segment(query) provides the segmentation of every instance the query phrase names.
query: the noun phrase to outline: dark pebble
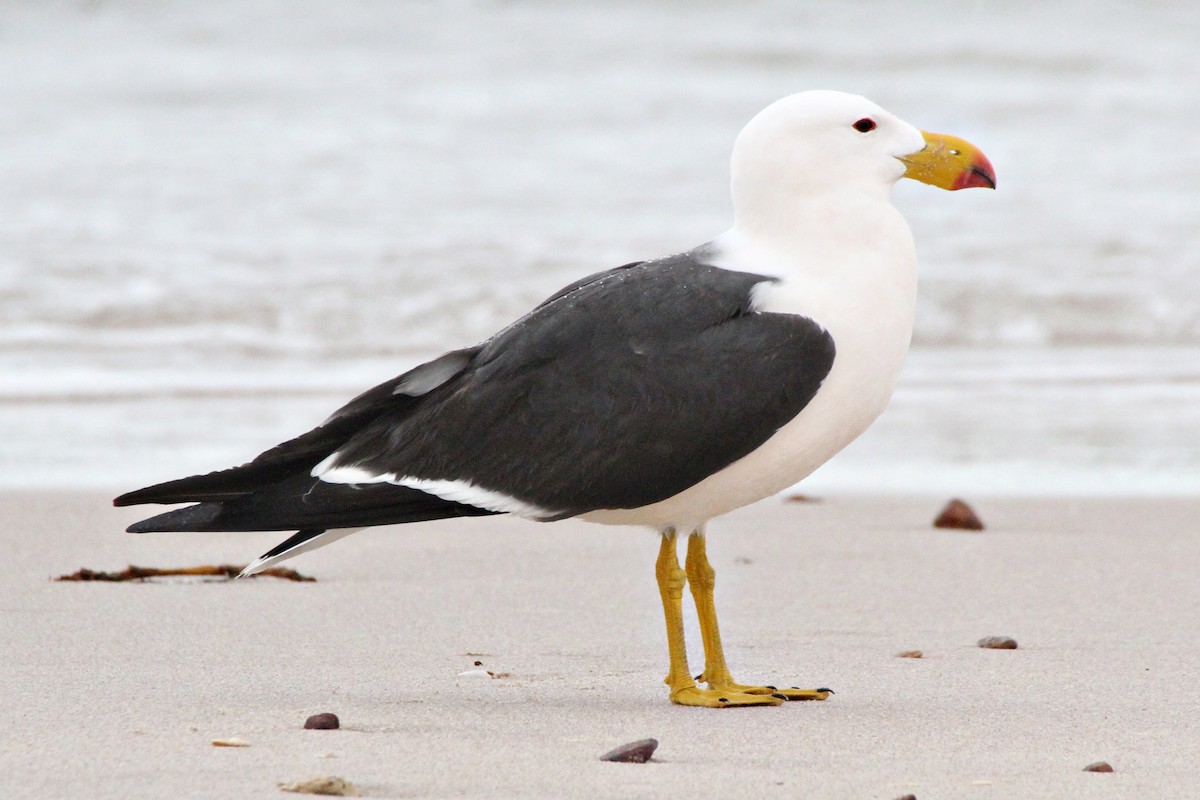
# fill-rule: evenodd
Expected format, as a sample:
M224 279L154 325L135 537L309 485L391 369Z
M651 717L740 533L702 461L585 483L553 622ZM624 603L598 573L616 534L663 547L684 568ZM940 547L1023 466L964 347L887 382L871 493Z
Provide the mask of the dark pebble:
M898 800L917 800L916 796L912 794L907 794L896 799Z
M336 729L340 728L340 722L337 716L332 713L320 713L311 716L306 719L304 726L305 729Z
M951 499L934 521L934 527L939 528L979 531L984 530L984 525L973 509L960 499Z
M1114 772L1113 767L1105 761L1100 761L1088 765L1084 769L1084 771L1101 773L1110 773Z
M1017 649L1018 645L1016 641L1010 637L996 636L981 638L977 643L977 647L988 649Z
M599 759L603 761L631 763L644 763L650 760L658 745L658 740L649 738L622 745L602 755Z

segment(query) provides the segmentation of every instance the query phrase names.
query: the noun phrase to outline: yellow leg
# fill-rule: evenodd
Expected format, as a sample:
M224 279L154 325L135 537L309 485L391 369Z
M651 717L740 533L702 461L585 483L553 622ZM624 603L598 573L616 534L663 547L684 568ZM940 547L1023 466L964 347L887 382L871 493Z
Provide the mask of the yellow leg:
M656 564L656 575L661 594L666 622L670 667L664 682L669 686L671 702L683 705L715 708L779 704L783 700L769 695L755 695L733 691L724 691L713 688L701 689L691 676L687 661L682 614L682 595L687 576L679 565L676 552L677 538L675 530L670 528L663 531L660 551Z
M686 561L686 574L696 606L705 654L705 670L697 679L708 684L709 688L721 692L731 692L759 696L771 696L784 700L824 700L832 692L825 688L807 690L794 687L787 689L778 689L772 686L759 686L738 684L733 678L727 666L723 652L714 601L715 571L707 559L705 538L703 530L695 530L689 537Z

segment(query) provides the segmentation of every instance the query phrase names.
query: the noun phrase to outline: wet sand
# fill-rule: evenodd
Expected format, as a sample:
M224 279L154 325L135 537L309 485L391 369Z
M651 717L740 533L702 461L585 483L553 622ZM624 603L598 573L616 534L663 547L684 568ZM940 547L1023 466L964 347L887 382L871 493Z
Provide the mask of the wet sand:
M1200 705L1194 658L1200 634L1198 499L970 499L989 529L981 533L934 530L930 523L946 498L825 496L819 503L764 502L713 523L709 540L727 655L738 679L834 688L829 701L760 709L710 711L671 706L661 683L667 655L653 570L657 539L646 532L566 523L543 525L499 517L366 531L289 563L319 582L162 580L139 584L57 583L49 578L78 570L244 563L276 543L279 534L125 535L140 509L110 509L106 494L2 493L4 553L0 586L6 672L0 691L5 726L0 783L9 797L275 797L277 783L338 774L376 797L902 797L1195 797ZM601 763L597 757L618 744L649 736L660 740L654 762L643 765ZM340 715L341 731L302 730L306 716L326 710ZM995 634L1016 638L1016 651L979 650L976 640ZM213 748L211 740L234 735L252 743L246 748ZM476 663L507 678L459 678ZM1114 774L1087 774L1082 767L1102 759L1114 765ZM688 620L694 672L700 669L699 636ZM913 648L925 652L921 660L894 657Z

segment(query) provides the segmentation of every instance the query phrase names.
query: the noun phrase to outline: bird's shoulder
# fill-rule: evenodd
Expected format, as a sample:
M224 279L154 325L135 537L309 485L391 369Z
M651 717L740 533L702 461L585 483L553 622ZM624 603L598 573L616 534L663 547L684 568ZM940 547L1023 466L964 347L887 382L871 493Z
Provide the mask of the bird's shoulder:
M655 260L636 262L593 274L564 287L484 343L478 361L486 362L526 345L537 343L544 347L575 349L584 344L600 348L606 343L648 337L664 340L691 334L751 311L754 286L776 280L768 276L726 269L707 262L708 250L704 247Z

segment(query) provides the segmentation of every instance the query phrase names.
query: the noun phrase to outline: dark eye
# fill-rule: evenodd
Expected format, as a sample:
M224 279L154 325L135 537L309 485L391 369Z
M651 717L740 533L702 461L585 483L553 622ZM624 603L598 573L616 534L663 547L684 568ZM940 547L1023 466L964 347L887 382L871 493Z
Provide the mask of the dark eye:
M877 127L875 121L869 118L862 118L854 123L853 126L858 132L865 133L873 130Z

